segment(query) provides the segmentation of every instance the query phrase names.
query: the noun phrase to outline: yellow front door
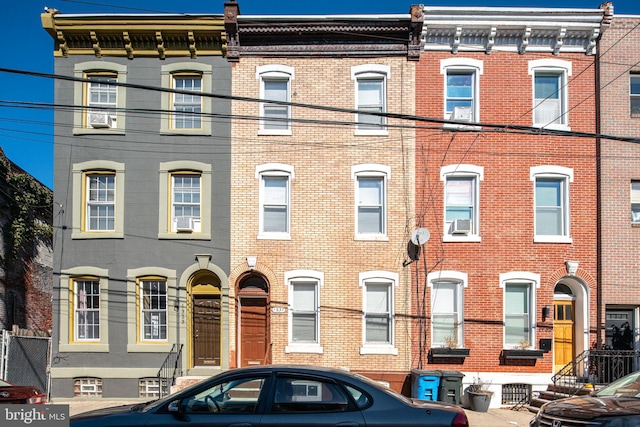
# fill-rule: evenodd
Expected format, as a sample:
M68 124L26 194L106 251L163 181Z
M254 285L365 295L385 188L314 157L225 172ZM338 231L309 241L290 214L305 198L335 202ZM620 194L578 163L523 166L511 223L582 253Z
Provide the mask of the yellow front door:
M574 318L573 301L556 300L554 303L554 372L558 372L561 369L574 358L574 347L573 343L574 331Z

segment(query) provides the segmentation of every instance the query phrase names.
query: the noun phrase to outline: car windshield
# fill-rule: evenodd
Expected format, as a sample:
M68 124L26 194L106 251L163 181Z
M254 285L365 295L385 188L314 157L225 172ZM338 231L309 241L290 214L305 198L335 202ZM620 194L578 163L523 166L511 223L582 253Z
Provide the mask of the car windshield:
M613 383L597 392L596 395L600 397L607 396L640 398L640 371L638 371L613 382Z

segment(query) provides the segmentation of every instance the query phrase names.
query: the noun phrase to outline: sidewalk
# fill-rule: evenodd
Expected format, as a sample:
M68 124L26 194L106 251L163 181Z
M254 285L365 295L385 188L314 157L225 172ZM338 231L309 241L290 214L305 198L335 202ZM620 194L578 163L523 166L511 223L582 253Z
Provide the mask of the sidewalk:
M469 422L470 427L529 427L529 421L534 417L533 413L525 410L519 411L513 411L509 409L490 409L485 413L472 411L468 409L465 409ZM143 402L143 400L132 399L130 400L103 400L99 399L91 400L60 400L56 399L52 404L62 404L69 405L69 414L72 415L96 409Z

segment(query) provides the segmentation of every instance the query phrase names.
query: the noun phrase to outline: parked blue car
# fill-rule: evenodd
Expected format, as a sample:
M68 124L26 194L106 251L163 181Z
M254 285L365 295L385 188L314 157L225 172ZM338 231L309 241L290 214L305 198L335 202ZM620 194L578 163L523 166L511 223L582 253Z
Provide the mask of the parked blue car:
M268 365L230 370L210 378L165 398L145 404L128 405L82 413L71 417L70 422L71 427L178 426L218 427L224 426L263 427L309 426L320 427L326 426L363 427L370 426L385 427L419 426L448 427L469 427L465 412L460 407L440 402L415 400L396 393L387 387L365 377L345 370L315 367L286 365L282 366Z

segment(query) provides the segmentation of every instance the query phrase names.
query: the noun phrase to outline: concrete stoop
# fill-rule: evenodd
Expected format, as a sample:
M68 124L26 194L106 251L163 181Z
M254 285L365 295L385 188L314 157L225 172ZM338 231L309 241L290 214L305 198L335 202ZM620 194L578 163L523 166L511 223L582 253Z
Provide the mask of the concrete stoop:
M175 384L170 387L170 395L177 392L192 385L197 383L210 377L211 376L197 376L184 376L176 378Z

